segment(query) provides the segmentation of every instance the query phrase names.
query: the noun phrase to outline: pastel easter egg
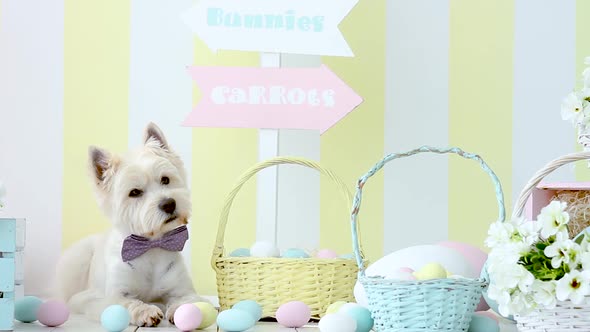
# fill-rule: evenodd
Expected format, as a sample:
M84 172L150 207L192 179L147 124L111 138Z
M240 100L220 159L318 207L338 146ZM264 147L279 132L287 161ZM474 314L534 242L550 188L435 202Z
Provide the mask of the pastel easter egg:
M326 314L338 312L341 307L348 302L342 301L338 301L329 305L326 311Z
M413 273L417 280L425 280L438 279L442 279L447 277L447 272L444 267L440 264L436 263L428 263L418 270Z
M298 328L303 326L308 323L311 317L311 309L304 302L298 301L292 301L281 305L276 312L276 318L278 323L286 327L293 328Z
M490 311L479 311L474 313L476 314L474 315L479 315L488 317L496 321L497 322L499 322L499 319L497 315Z
M230 309L221 312L217 317L217 324L219 328L226 332L241 332L247 330L255 325L256 323L253 316L249 313L243 310L237 309Z
M234 257L249 257L250 255L250 249L246 248L238 248L231 252L229 256Z
M15 301L14 307L14 311L15 319L22 322L27 323L33 322L37 320L37 312L43 301L35 296L26 296L22 298Z
M339 256L339 258L346 259L355 259L355 255L350 253L348 254L344 254Z
M282 255L283 258L309 258L310 256L304 250L297 248L290 248L286 250L285 250Z
M385 276L387 279L406 280L414 280L418 279L414 276L413 272L409 272L408 270L402 269L398 269L393 271Z
M330 249L321 249L316 253L316 257L318 258L331 259L338 258L338 254L334 251Z
M353 318L356 322L356 328L355 332L369 332L373 328L374 322L371 313L367 308L360 306L353 306L355 307L341 308L340 312L343 312Z
M69 317L70 312L66 304L60 301L54 300L49 300L40 305L37 313L37 317L40 323L47 326L52 327L56 327L61 325L65 323Z
M342 312L338 312L325 315L324 317L320 319L318 326L321 332L355 332L357 327L356 324L356 320L352 317Z
M255 321L257 321L261 319L262 313L262 308L256 301L250 300L242 300L232 306L232 309L237 309L245 311L251 314Z
M177 308L174 314L174 323L176 327L182 331L191 331L199 327L202 321L202 314L199 308L192 304L184 304Z
M280 255L279 249L272 243L265 241L261 241L254 243L252 247L250 248L250 252L251 256L256 257L279 257Z
M497 321L489 317L475 314L472 317L468 331L471 332L500 332L499 324Z
M202 319L201 323L198 328L199 329L204 329L214 324L217 318L218 312L213 305L207 302L197 302L193 304L200 309L202 315Z
M101 324L106 331L113 332L120 332L126 329L129 325L130 320L130 316L128 310L124 307L120 305L111 305L104 310L101 315Z

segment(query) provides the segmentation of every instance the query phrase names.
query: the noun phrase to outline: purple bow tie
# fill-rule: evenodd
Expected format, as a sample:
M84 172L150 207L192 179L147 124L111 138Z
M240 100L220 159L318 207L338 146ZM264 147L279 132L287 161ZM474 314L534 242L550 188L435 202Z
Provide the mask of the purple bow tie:
M147 238L133 234L129 236L124 240L121 252L122 258L124 262L130 261L142 255L149 250L153 248L161 248L170 251L182 251L185 243L188 239L188 231L187 227L183 225L167 233L161 238L155 240L151 240Z

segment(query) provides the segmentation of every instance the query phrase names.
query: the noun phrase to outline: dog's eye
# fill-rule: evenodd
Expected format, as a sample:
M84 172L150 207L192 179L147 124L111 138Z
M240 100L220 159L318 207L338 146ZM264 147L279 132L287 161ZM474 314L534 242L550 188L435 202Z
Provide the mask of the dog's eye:
M129 196L130 197L138 197L142 195L143 193L143 191L138 189L134 189L130 191Z
M161 178L161 184L164 185L168 185L170 181L171 180L167 177L165 176Z

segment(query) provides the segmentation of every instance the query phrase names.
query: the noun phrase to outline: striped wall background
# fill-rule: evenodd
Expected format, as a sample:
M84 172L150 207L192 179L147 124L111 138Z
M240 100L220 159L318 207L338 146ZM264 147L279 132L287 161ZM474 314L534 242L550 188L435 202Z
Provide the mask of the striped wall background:
M261 59L258 53L234 52L213 53L181 23L180 16L194 1L122 0L85 1L71 0L0 0L0 178L8 187L7 209L0 213L28 218L27 293L40 294L48 284L47 272L52 270L61 249L85 235L108 228L108 222L96 208L87 174L87 146L98 145L118 153L140 143L141 130L149 120L158 123L183 158L190 173L194 215L191 225L191 242L184 253L200 293L215 294L214 276L209 264L220 205L237 176L256 162L263 143L256 129L189 129L178 125L201 96L184 70L187 65L259 66ZM585 55L590 55L588 39L590 0L362 0L340 27L357 57L353 58L282 56L283 66L327 65L362 96L366 102L322 137L313 132L280 131L278 152L318 159L351 184L386 153L405 150L424 144L443 146L454 145L481 154L502 180L509 208L530 175L548 160L576 149L574 129L560 119L560 100L576 85ZM493 188L487 176L473 162L439 156L423 155L395 161L367 184L361 214L363 244L367 256L372 260L401 247L449 239L481 246L488 226L496 216ZM328 247L346 253L351 251L346 207L328 181L309 171L280 167L279 220L277 233L281 246ZM262 194L255 179L242 190L234 206L226 238L227 249L249 245L261 234L256 215ZM590 172L582 164L559 170L550 180L590 180Z

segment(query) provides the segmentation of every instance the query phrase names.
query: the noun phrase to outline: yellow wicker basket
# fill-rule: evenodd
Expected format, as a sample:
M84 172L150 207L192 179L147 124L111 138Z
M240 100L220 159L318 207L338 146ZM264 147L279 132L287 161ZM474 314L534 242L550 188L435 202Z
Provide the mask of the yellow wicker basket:
M275 318L276 311L280 305L290 301L302 301L310 307L312 319L319 319L331 303L338 301L354 301L353 290L357 278L358 268L354 259L287 258L233 257L224 255L224 234L233 200L244 184L260 170L282 164L300 165L314 169L333 180L346 199L346 206L349 207L352 197L349 189L337 176L317 163L302 158L288 157L277 157L258 163L243 174L227 197L221 213L216 242L212 256L212 266L216 273L219 302L222 310L229 309L234 304L242 300L254 300L262 306L264 317Z

